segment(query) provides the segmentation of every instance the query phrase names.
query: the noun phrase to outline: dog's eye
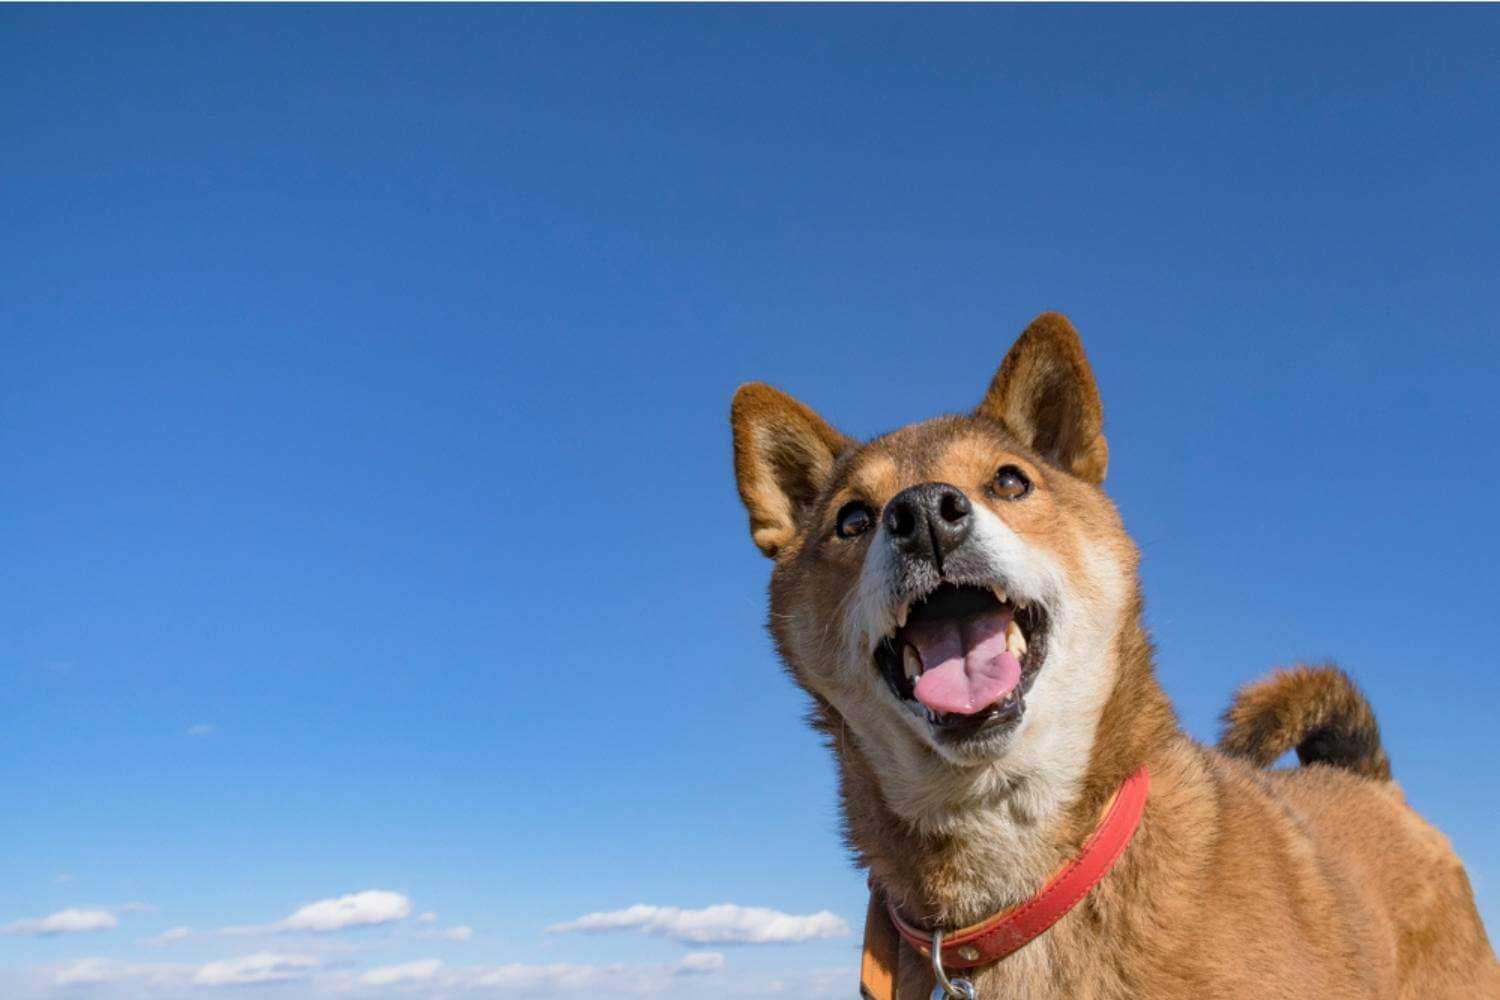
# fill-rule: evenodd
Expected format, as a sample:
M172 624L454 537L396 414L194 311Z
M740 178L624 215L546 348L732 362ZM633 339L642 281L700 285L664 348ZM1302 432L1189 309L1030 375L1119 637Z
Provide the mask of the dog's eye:
M1018 468L1012 465L1007 465L1000 468L994 477L994 489L997 495L1004 499L1011 500L1017 500L1027 495L1031 489L1031 482Z
M867 531L874 523L873 511L864 502L852 501L841 508L837 516L836 525L836 534L842 538L853 538Z

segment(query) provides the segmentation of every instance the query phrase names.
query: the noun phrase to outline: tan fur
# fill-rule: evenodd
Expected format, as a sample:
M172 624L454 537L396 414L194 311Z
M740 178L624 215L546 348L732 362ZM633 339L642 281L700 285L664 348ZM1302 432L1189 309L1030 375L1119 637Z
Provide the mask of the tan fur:
M1142 762L1151 768L1151 795L1137 836L1110 874L1053 929L1003 962L975 974L980 997L1038 1000L1227 1000L1231 998L1446 1000L1500 997L1500 976L1461 865L1444 838L1412 812L1392 782L1370 708L1343 674L1331 668L1291 670L1242 691L1227 713L1222 754L1187 738L1154 674L1152 646L1143 627L1135 548L1101 489L1108 457L1097 390L1075 333L1063 317L1047 313L1030 326L1004 361L976 413L920 423L861 445L843 437L805 407L765 385L743 387L734 404L736 468L756 543L773 559L770 627L791 674L813 697L812 717L836 756L847 839L857 859L910 919L933 927L969 924L1030 895L1084 841L1109 795ZM956 485L970 497L1020 578L1052 596L1056 634L1014 738L988 758L968 759L939 752L885 688L871 679L869 628L884 612L870 582L881 566L873 541L837 538L832 520L843 503L860 499L878 511L899 489L930 480ZM1012 503L986 492L987 483L1001 464L1015 464L1034 482L1033 494ZM925 1000L933 986L924 960L902 946L902 998ZM1294 746L1311 764L1290 772L1260 769Z

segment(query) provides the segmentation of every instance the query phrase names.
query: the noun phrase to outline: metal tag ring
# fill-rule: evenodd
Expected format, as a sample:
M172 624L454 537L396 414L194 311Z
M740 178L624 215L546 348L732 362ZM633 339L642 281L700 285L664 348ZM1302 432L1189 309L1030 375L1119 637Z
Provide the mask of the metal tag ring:
M936 930L933 935L930 955L934 974L937 983L929 1000L976 1000L976 992L971 982L964 978L949 979L944 969L942 959L942 930Z

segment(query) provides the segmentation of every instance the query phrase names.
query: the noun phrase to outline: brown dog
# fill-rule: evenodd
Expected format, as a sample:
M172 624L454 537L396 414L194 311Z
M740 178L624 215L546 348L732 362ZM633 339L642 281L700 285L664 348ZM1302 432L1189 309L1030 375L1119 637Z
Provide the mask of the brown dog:
M980 999L1424 998L1500 998L1500 974L1462 867L1444 837L1410 810L1392 779L1372 711L1348 678L1333 667L1287 669L1241 691L1227 712L1218 752L1186 737L1153 671L1151 644L1142 625L1136 550L1101 487L1108 459L1098 392L1076 334L1063 315L1044 314L1013 345L975 412L915 424L863 444L846 438L797 401L761 383L740 387L732 407L736 473L755 544L775 562L770 584L770 630L837 758L847 839L878 890L909 923L929 929L961 928L1028 899L1085 844L1112 795L1143 765L1150 771L1145 813L1118 862L1050 929L1010 956L969 973ZM935 986L927 959L903 942L899 959L899 996L925 999ZM1304 766L1288 772L1263 769L1294 747Z

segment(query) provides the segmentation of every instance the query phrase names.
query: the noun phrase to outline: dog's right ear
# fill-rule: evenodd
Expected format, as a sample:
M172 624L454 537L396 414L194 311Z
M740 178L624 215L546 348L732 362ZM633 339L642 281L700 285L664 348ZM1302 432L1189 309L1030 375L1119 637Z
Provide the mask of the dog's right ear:
M735 465L739 493L748 511L753 541L767 557L774 557L795 537L799 520L816 499L826 483L838 454L851 443L809 408L783 392L763 383L746 383L735 392L731 410Z
M1061 468L1096 486L1104 480L1108 462L1108 446L1102 431L1103 413L1098 389L1077 333L1064 315L1050 311L1037 317L1023 332L1003 360L977 413L1003 423L1024 443Z

